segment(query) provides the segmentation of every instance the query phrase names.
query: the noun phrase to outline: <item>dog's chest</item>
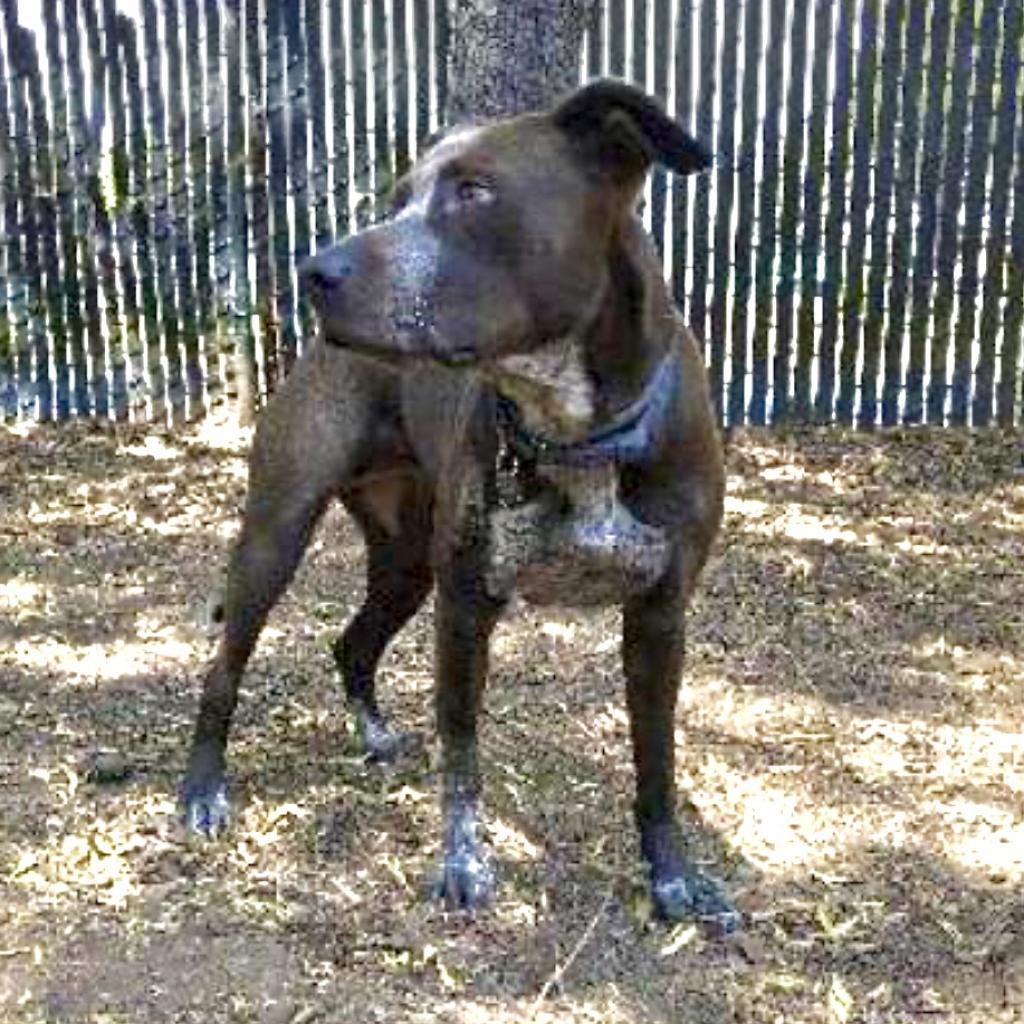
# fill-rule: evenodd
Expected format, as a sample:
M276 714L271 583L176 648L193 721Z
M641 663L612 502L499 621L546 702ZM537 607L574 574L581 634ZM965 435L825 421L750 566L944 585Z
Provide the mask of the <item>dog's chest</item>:
M604 468L587 473L611 475L606 479L575 479L566 486L540 485L524 500L509 500L501 497L489 514L489 558L486 576L486 587L493 597L504 599L516 593L534 605L588 606L619 603L630 595L649 589L665 572L671 548L664 530L638 520L618 499L614 468Z

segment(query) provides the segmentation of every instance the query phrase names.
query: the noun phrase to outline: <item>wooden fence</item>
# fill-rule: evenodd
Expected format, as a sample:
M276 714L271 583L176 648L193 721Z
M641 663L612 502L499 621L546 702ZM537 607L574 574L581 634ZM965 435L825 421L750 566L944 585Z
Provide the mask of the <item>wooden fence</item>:
M295 292L295 263L331 239L369 223L383 206L389 184L444 116L446 0L21 0L0 0L0 410L5 418L184 419L231 398L256 403L281 379L310 333L310 316ZM716 171L693 180L654 175L643 204L681 306L704 338L716 401L724 422L834 421L863 426L921 422L984 425L1021 423L1024 344L1024 3L1013 0L610 0L586 39L580 77L611 73L645 83L720 155Z

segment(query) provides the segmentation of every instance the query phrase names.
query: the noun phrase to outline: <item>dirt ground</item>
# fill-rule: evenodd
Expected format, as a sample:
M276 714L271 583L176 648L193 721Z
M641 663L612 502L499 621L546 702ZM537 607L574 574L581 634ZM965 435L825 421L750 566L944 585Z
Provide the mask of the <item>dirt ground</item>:
M1024 1016L1024 434L911 432L870 437L830 432L737 435L731 440L727 522L691 615L687 679L678 713L679 786L687 796L690 853L723 879L748 919L743 933L727 942L651 922L630 817L632 771L617 652L618 615L519 610L499 629L483 733L489 835L501 873L496 905L472 919L446 913L423 896L438 856L436 749L385 770L357 756L328 648L360 600L362 553L342 512L329 512L297 581L270 621L248 674L234 734L232 769L239 818L229 836L203 847L185 842L175 801L202 668L214 643L203 612L218 579L244 491L244 436L208 425L183 435L152 429L0 429L0 1020L7 1022L455 1022L644 1023L1022 1021ZM400 637L383 670L382 693L398 724L432 736L429 609Z

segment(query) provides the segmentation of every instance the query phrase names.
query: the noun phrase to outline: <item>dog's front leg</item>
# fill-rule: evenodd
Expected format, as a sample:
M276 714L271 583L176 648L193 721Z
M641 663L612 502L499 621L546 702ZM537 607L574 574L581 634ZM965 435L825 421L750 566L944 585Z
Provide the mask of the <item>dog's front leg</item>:
M479 831L480 782L477 751L477 721L488 669L489 640L502 606L485 593L482 574L463 564L440 576L435 609L436 647L436 713L442 753L443 862L435 893L452 909L472 909L488 903L495 881Z
M675 811L674 759L674 714L683 664L685 596L681 573L670 573L655 590L629 600L623 610L623 658L627 687L627 698L636 770L635 814L640 834L641 850L650 870L652 898L657 915L671 921L697 916L718 932L731 932L738 924L738 915L718 885L685 859Z

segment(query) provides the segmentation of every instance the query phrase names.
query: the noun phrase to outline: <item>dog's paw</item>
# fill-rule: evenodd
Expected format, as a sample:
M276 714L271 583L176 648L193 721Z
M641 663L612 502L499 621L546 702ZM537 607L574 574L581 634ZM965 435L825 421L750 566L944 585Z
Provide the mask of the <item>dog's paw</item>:
M492 898L495 883L494 872L486 858L478 848L464 848L445 857L440 875L432 887L432 893L435 899L442 901L449 910L473 911L485 907Z
M697 919L709 932L721 938L736 931L742 923L741 916L717 882L695 869L685 873L653 881L651 889L656 915L663 920L674 921Z
M405 732L393 729L381 714L362 713L357 718L360 738L367 761L379 764L391 764L403 757L414 754L423 748L424 740L421 733L413 731Z
M230 803L228 798L226 782L222 780L212 784L186 784L183 791L184 817L185 829L189 834L212 838L227 829L230 818Z

